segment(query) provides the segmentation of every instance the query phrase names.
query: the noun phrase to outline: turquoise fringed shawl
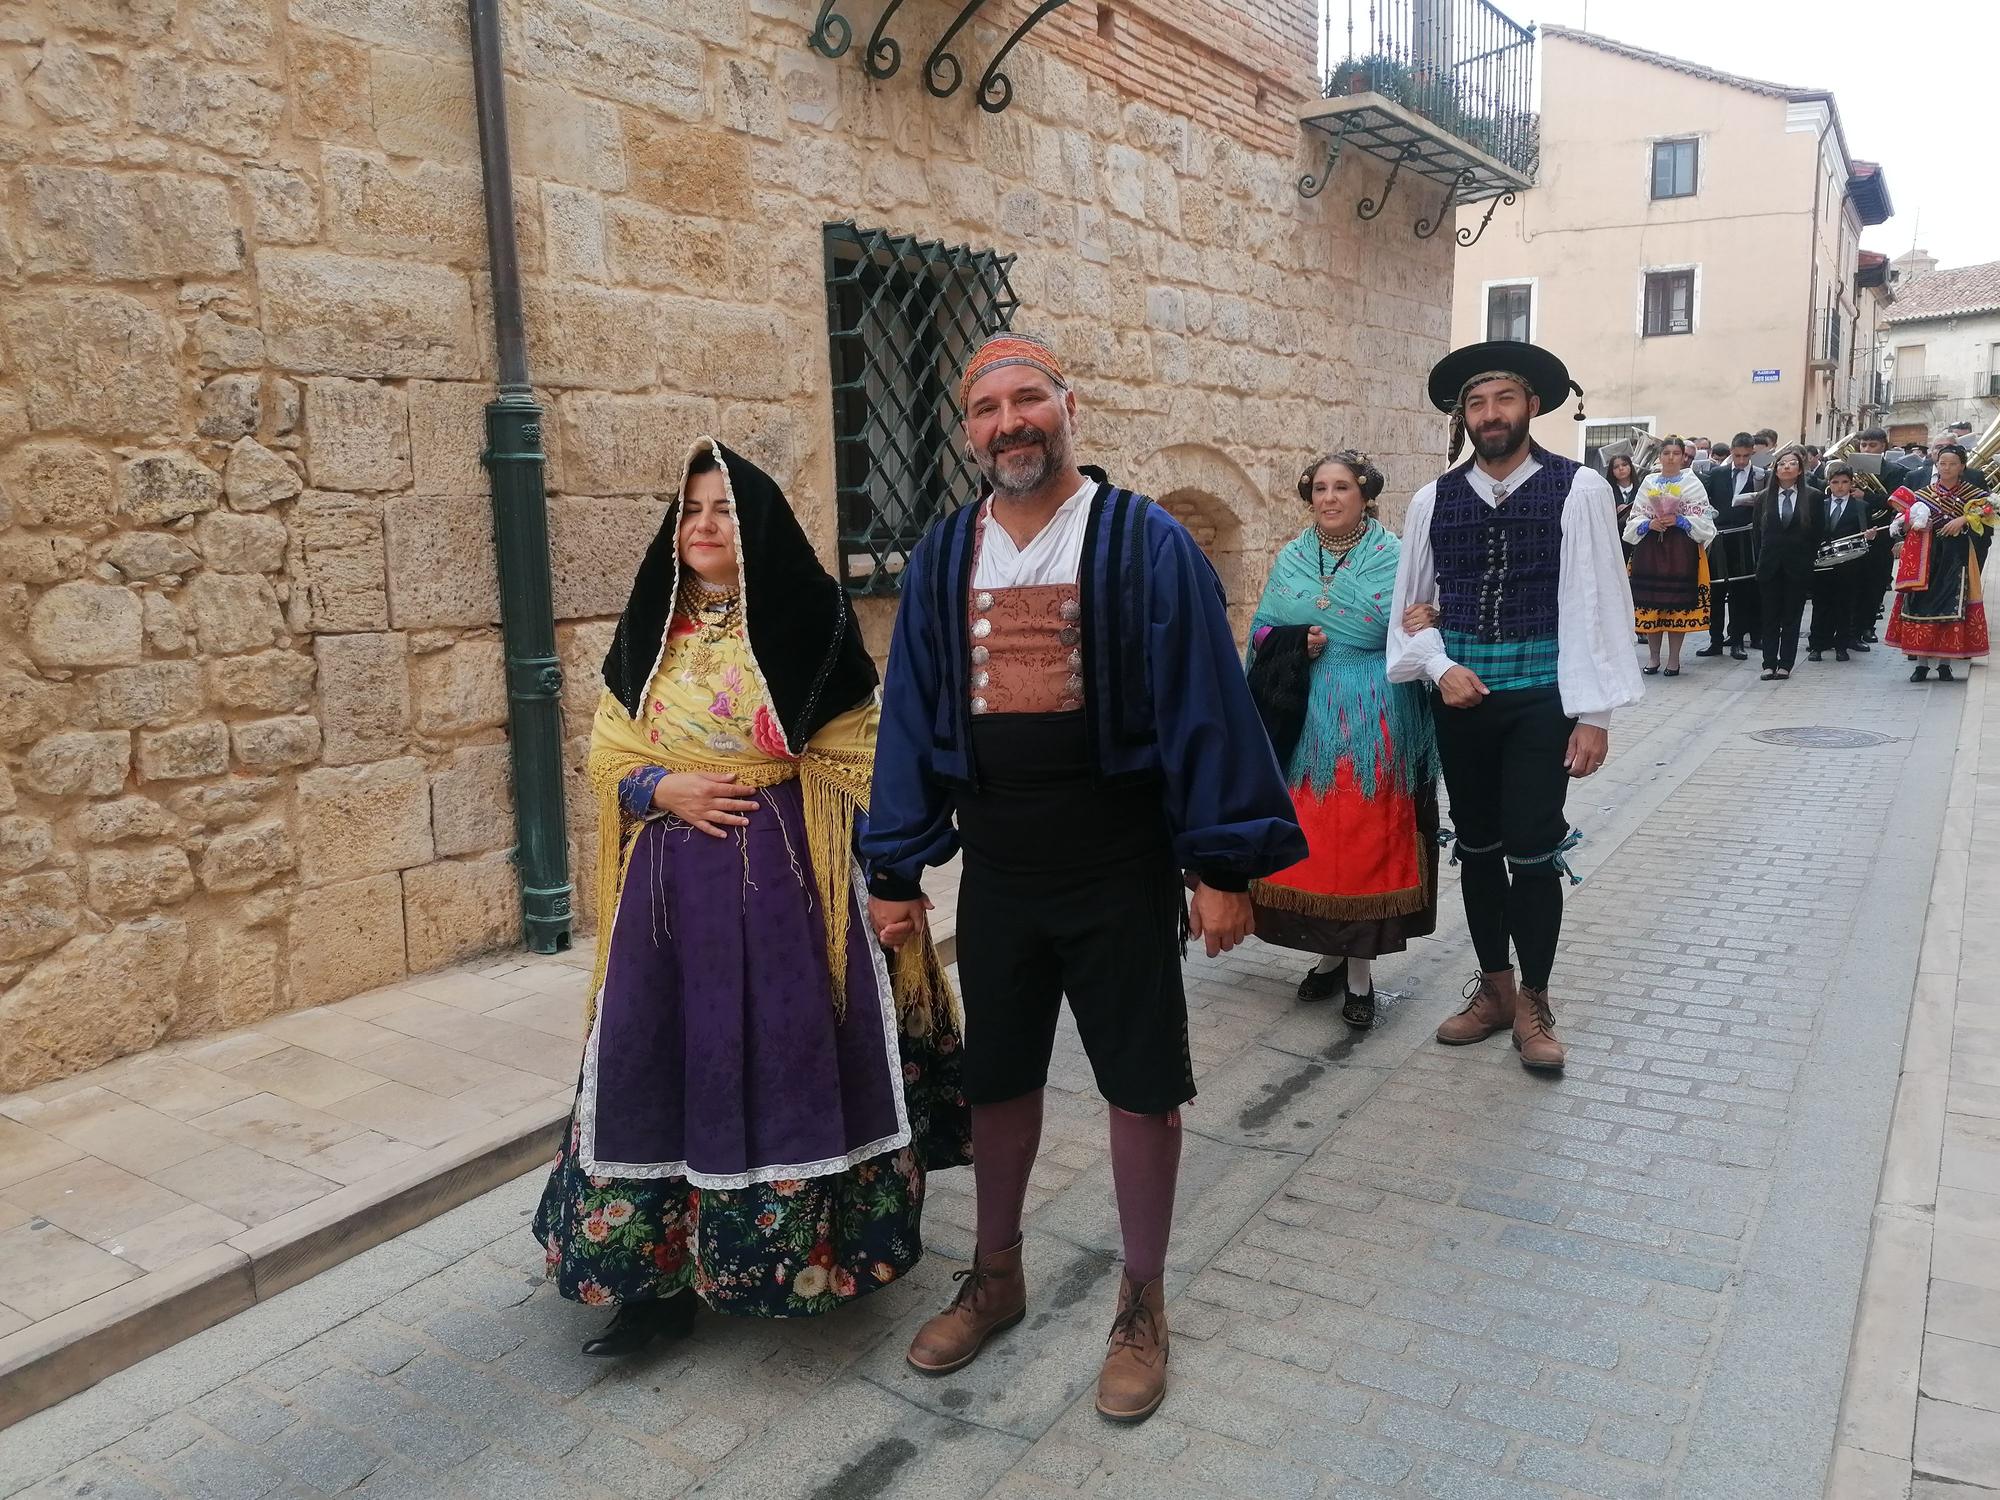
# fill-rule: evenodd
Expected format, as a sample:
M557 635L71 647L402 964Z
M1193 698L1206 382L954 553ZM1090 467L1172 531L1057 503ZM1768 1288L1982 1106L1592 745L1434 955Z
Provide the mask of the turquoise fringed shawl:
M1385 649L1400 544L1398 538L1374 520L1332 578L1325 611L1315 606L1322 593L1319 543L1311 526L1279 552L1252 622L1252 650L1266 627L1319 625L1329 645L1312 667L1306 726L1287 770L1289 783L1322 798L1334 784L1339 763L1349 760L1363 796L1373 801L1386 778L1402 792L1430 783L1436 775L1434 735L1426 691L1421 684L1391 684L1386 677Z

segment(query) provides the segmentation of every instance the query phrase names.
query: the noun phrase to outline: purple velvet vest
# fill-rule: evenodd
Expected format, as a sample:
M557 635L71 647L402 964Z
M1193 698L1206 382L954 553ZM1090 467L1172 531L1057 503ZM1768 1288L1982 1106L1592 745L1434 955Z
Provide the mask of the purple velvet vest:
M1489 507L1469 483L1466 467L1451 470L1439 480L1429 529L1440 593L1441 627L1448 637L1467 638L1485 644L1553 639L1557 635L1562 513L1579 464L1535 448L1540 468L1497 507Z

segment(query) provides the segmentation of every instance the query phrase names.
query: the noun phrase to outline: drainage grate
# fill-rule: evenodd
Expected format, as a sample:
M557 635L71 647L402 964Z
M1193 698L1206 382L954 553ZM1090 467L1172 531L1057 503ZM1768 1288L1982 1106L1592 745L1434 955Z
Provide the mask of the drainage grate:
M1766 743L1797 748L1826 749L1849 749L1870 747L1890 742L1898 737L1871 731L1827 726L1804 726L1751 732L1750 737Z

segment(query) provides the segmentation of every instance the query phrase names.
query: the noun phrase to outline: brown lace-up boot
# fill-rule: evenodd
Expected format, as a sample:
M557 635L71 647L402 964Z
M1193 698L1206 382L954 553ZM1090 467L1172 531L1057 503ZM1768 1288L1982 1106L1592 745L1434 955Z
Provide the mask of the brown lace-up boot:
M1009 1248L977 1259L969 1269L953 1273L962 1284L949 1308L925 1322L914 1338L906 1357L911 1366L925 1375L942 1376L969 1365L990 1337L1023 1321L1026 1299L1021 1240Z
M1106 1357L1101 1371L1096 1400L1097 1409L1106 1419L1126 1423L1144 1422L1158 1407L1164 1398L1169 1350L1165 1318L1163 1281L1157 1278L1139 1287L1127 1276L1121 1276L1118 1313L1111 1329Z
M1444 1045L1462 1045L1479 1042L1516 1024L1518 1000L1514 970L1478 973L1466 986L1463 996L1471 1003L1438 1027L1436 1039Z
M1553 1014L1547 990L1521 987L1520 1000L1513 1023L1513 1043L1525 1068L1544 1071L1561 1071L1565 1064L1566 1050L1555 1035Z

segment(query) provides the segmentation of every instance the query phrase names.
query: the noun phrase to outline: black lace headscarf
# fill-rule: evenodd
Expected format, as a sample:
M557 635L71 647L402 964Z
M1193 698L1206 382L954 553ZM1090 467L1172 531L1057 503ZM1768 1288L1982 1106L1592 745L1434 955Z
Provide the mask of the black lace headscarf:
M691 474L720 465L735 518L739 578L752 655L789 748L795 755L832 719L869 699L879 681L845 589L825 571L778 484L755 464L706 435L693 444L676 498L641 564L602 669L607 688L635 718L660 660L679 585L678 529L681 497Z

